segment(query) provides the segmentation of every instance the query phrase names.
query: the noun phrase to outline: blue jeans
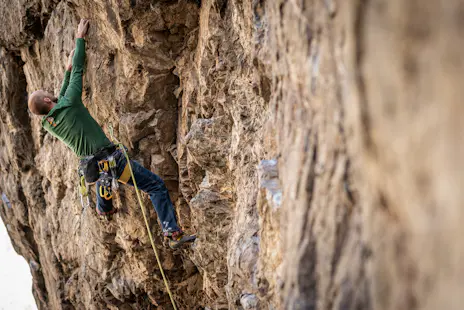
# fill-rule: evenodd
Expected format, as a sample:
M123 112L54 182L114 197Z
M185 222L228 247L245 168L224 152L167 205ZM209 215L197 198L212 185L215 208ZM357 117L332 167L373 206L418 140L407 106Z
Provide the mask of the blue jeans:
M158 176L135 161L131 160L132 169L139 189L145 192L149 195L162 227L164 234L180 230L177 224L174 208L170 198L169 193L162 179ZM97 208L100 214L111 213L113 210L113 206L112 199L107 200L99 195L100 181L97 181ZM117 150L112 154L114 157L117 165L116 170L118 180L125 168L127 161L121 150ZM128 184L133 186L132 178L131 177L127 183Z

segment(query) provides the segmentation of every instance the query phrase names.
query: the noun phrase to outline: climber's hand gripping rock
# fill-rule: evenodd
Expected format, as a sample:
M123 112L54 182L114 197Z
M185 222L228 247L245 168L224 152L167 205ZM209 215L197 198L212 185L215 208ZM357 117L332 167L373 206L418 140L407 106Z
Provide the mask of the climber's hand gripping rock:
M88 30L89 24L89 20L85 19L81 19L80 24L79 22L76 38L84 38L86 35Z

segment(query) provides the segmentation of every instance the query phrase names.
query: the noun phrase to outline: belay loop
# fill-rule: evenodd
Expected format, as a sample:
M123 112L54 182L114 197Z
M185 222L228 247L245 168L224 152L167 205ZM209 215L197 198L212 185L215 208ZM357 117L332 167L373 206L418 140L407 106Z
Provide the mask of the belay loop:
M109 127L111 138L114 144L116 144L123 153L126 159L130 172L132 182L135 189L140 207L143 215L151 245L153 249L164 283L172 304L174 310L178 310L177 309L172 293L170 289L169 284L160 260L159 255L154 243L154 239L152 235L147 216L145 207L142 200L141 195L136 182L133 171L128 154L126 149L121 142L115 139L112 125L110 122Z

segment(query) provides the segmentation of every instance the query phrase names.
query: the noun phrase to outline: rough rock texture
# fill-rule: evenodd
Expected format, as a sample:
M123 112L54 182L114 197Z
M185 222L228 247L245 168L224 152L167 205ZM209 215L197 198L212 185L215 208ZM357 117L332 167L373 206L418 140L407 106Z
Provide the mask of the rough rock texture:
M107 131L109 123L113 123L118 137L133 151L134 157L163 177L175 201L178 195L177 166L170 152L176 140L177 102L174 91L179 83L173 72L175 67L174 60L181 54L190 38L194 38L198 20L198 5L189 2L148 4L126 2L119 5L92 1L69 2L63 1L54 6L51 14L47 15L43 6L37 13L41 20L47 19L46 26L39 36L22 28L17 30L22 35L11 38L15 31L2 33L2 40L11 43L1 55L6 67L2 76L3 89L2 112L2 141L8 149L2 147L2 190L12 202L12 210L2 210L2 216L9 229L18 252L34 263L34 289L39 306L44 309L85 308L89 309L169 307L169 302L148 239L141 214L132 190L122 190L116 202L121 211L109 224L96 215L92 207L82 210L76 188L76 157L59 142L43 132L37 118L29 119L25 105L25 92L40 88L58 91L63 75L64 62L74 43L74 34L79 15L90 18L93 22L88 38L88 52L84 99L89 110ZM184 308L202 304L201 286L202 280L196 268L188 258L188 250L181 254L166 250L160 237L160 231L154 212L150 212L153 231L162 252L163 264L172 283L178 306ZM189 217L182 217L184 226L189 229Z
M118 137L128 146L134 157L165 179L184 229L199 234L193 248L175 252L164 248L155 214L151 212L150 221L179 309L461 309L464 248L460 240L464 215L462 191L462 111L463 45L463 1L337 0L205 0L201 1L81 0L13 0L0 3L0 19L5 26L0 32L0 193L4 193L0 213L16 250L28 260L34 279L33 290L39 309L170 309L169 300L162 283L132 188L123 188L115 201L120 211L111 223L100 219L92 208L81 209L76 188L75 156L61 144L40 129L39 120L27 114L27 92L42 88L58 92L67 55L72 48L75 28L80 17L91 18L84 97L86 106L106 131L113 122Z

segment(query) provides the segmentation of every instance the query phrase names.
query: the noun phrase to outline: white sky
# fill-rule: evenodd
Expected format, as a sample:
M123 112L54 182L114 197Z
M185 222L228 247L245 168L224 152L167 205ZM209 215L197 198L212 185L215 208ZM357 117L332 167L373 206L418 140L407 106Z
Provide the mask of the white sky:
M37 308L32 293L32 278L28 264L24 258L16 254L12 246L3 221L0 218L0 302L0 310L36 310ZM0 202L0 207L3 207L1 203Z

